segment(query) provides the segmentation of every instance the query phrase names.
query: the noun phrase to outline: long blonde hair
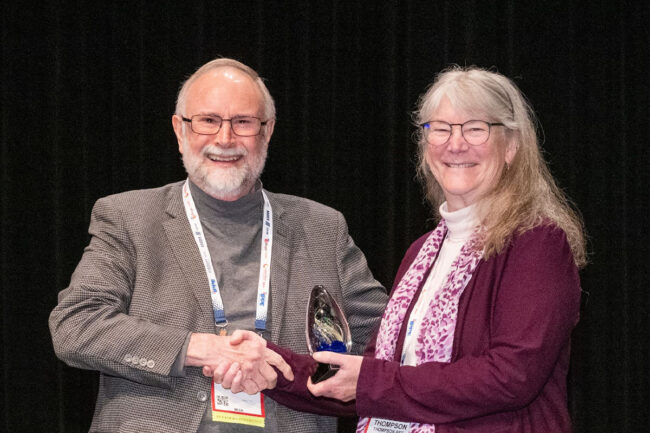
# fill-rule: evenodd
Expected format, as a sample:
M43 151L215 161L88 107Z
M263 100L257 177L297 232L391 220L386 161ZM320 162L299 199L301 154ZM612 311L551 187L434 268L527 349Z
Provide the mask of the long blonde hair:
M535 126L536 119L532 109L521 92L513 82L499 73L478 68L453 66L441 72L429 88L420 98L414 116L415 124L420 125L430 120L443 97L447 97L455 108L468 113L480 113L489 117L488 121L504 123L506 130L506 139L498 144L503 155L509 143L517 147L516 154L509 165L504 164L496 186L482 198L478 205L483 227L482 245L485 259L501 252L515 233L522 233L536 226L550 222L565 232L575 263L579 267L586 265L585 237L583 222L578 212L568 198L556 184L540 152ZM427 143L423 136L422 128L418 128L417 136L418 146L418 178L422 183L428 201L436 212L445 199L443 191L433 175L426 161Z

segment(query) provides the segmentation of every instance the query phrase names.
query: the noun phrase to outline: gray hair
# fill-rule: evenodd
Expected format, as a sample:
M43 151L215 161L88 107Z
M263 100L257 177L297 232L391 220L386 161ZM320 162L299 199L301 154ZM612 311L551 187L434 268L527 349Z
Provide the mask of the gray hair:
M581 217L570 201L556 184L541 154L536 131L537 120L534 112L522 93L510 79L498 73L475 67L464 67L454 66L442 71L419 100L413 118L418 127L416 134L418 145L418 178L422 183L426 197L436 213L444 198L444 192L433 175L426 161L427 144L420 125L431 120L443 97L447 97L453 107L477 118L505 124L506 139L497 143L497 149L504 156L508 145L516 147L516 153L509 166L504 165L496 185L483 197L479 206L484 232L483 242L485 259L501 251L515 232L522 232L540 224L551 222L565 231L577 266L583 266L586 262L584 226Z
M206 73L222 67L230 67L238 69L250 76L257 85L262 95L264 107L264 120L275 119L275 103L263 80L256 71L244 64L236 60L229 58L217 58L205 64L195 71L182 85L178 94L175 111L175 115L183 115L186 105L187 93L192 84L200 77Z
M532 110L520 91L510 80L501 74L474 67L452 66L439 73L433 83L419 99L417 108L413 116L417 125L416 138L418 145L418 176L425 188L426 197L435 209L445 200L441 190L430 171L425 159L427 144L423 136L423 129L418 125L430 121L444 96L448 98L452 106L466 113L493 122L503 123L509 135L514 135L514 141L518 148L518 153L539 153L536 131L536 119ZM533 159L537 159L535 155L529 155Z

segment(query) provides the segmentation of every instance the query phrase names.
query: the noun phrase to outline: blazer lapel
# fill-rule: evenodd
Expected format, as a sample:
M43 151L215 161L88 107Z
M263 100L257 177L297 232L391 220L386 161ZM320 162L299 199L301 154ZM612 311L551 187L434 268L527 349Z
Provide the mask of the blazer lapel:
M163 223L164 228L171 248L189 285L190 289L196 298L202 314L206 319L201 323L210 323L202 332L214 332L214 321L207 277L198 248L192 235L190 226L187 220L182 200L182 182L178 188L173 188L168 199L168 205L166 210L168 217Z
M284 219L285 210L274 198L273 194L267 191L273 211L274 237L272 251L271 274L271 340L277 343L282 328L287 294L290 257L291 245L291 231Z

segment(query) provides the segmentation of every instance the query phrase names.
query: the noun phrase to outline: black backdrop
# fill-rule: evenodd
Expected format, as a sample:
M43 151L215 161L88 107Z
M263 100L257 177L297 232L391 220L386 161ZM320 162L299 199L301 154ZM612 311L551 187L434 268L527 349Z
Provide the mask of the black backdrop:
M92 204L101 196L130 189L158 186L184 177L170 121L179 82L201 64L219 55L237 58L261 72L277 102L278 120L263 181L268 190L303 195L340 209L347 217L352 235L366 254L377 278L388 286L407 245L432 225L414 179L412 131L409 118L417 97L440 69L451 63L493 67L516 80L535 108L544 128L544 152L554 174L582 211L590 237L591 264L580 274L586 295L581 322L574 334L570 392L570 407L576 432L619 432L648 431L648 274L645 259L649 255L647 171L649 10L646 2L606 1L395 1L391 2L321 1L152 1L110 2L46 0L38 2L3 2L1 9L1 153L2 403L0 430L10 432L87 432L97 387L96 373L66 368L53 354L46 320L60 290L65 287L88 239L86 231Z

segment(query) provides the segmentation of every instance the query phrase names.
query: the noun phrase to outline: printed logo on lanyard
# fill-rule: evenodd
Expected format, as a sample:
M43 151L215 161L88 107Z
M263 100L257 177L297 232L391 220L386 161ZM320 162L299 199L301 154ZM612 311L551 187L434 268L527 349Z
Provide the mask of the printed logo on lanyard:
M183 202L188 220L196 243L200 253L208 281L212 304L215 324L217 327L224 328L228 323L225 313L223 302L220 294L220 290L212 264L211 258L201 224L190 189L188 178L183 186ZM256 307L255 329L259 332L265 331L268 308L268 297L270 282L270 270L273 236L273 218L272 209L266 193L262 190L264 204L262 222L262 232L260 266Z

